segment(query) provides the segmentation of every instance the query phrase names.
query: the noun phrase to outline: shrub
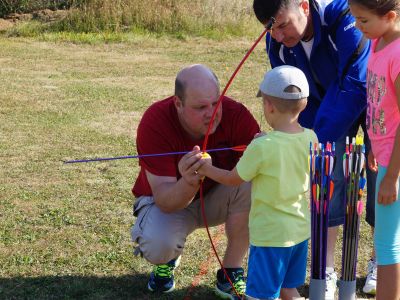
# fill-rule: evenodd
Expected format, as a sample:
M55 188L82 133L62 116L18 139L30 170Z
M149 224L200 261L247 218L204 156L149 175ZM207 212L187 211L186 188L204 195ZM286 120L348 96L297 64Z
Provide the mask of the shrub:
M36 10L48 8L49 9L65 9L70 7L73 1L74 0L0 0L0 17L3 17L12 13L28 13Z
M184 0L87 0L78 5L79 8L72 13L65 19L57 25L58 30L85 32L108 31L128 31L134 29L144 29L151 32L162 33L167 32L175 34L179 32L193 34L216 30L234 33L238 35L256 23L249 1L245 0L200 0L196 1Z

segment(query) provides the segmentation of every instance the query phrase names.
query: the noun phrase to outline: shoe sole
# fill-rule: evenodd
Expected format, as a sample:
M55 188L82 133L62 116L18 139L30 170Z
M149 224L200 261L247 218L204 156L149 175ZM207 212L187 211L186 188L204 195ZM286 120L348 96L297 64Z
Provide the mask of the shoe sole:
M363 287L363 292L366 294L370 295L374 295L375 297L376 293L376 289L366 290L365 291Z
M181 259L181 255L179 256L178 257L175 262L175 268L173 269L175 269L180 265Z
M166 294L171 292L174 291L175 287L175 282L174 284L170 289L165 291L161 291L161 293L165 293ZM150 292L156 292L156 290L151 288L149 284L148 283L147 287Z

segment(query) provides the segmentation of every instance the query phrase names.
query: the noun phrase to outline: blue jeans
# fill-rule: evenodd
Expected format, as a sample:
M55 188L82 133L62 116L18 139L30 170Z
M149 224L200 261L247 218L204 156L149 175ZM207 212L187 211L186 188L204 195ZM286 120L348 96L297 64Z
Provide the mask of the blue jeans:
M336 141L336 151L335 155L336 159L336 164L332 176L334 184L334 190L330 204L329 215L329 227L338 226L344 224L345 216L345 205L344 201L345 191L345 182L343 170L343 156L345 152L346 140L346 136L349 136L351 144L352 137L356 136L361 122L358 121L351 127L347 133ZM375 226L375 188L377 173L370 171L367 165L366 169L367 179L367 190L366 213L366 222L373 227ZM366 146L366 162L367 160L367 156L370 149L370 142L364 126L363 127L364 135L364 142ZM361 117L360 120L364 120Z

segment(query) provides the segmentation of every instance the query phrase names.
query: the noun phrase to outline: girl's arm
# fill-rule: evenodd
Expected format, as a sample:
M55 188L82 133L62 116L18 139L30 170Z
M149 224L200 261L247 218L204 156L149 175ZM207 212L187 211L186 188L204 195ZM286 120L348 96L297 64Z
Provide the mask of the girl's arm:
M381 183L379 188L378 199L378 203L386 205L395 202L398 194L397 185L400 173L400 124L398 124L395 139L394 146L386 173ZM400 112L400 75L398 75L395 81L396 92L397 100L397 105Z
M372 149L370 149L368 155L368 166L371 171L376 172L378 171L378 165L373 152Z

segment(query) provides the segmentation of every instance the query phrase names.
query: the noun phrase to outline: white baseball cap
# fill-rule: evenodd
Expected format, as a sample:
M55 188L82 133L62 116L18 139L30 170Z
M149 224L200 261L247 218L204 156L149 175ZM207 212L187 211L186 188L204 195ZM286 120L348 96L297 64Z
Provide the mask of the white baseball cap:
M292 100L296 100L306 98L309 96L309 87L307 79L304 73L299 69L293 66L285 65L281 65L283 66L276 67L269 71L265 74L264 78L259 87L259 91L256 97L261 97L261 93L271 96L283 99ZM291 86L295 86L300 90L297 92L290 92L286 89Z

